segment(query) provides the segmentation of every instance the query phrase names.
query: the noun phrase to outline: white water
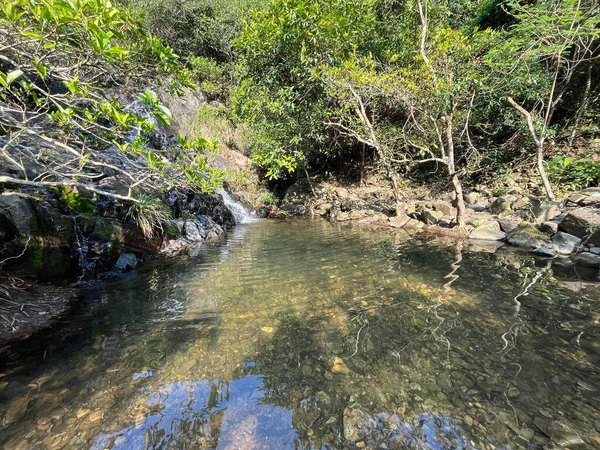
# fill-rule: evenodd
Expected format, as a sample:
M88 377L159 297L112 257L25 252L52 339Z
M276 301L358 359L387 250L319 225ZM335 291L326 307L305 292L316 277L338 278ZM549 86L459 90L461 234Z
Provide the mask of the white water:
M226 191L222 190L218 190L217 192L222 198L225 205L231 212L234 216L237 224L245 224L254 222L259 220L253 212L244 206L240 203L235 201Z

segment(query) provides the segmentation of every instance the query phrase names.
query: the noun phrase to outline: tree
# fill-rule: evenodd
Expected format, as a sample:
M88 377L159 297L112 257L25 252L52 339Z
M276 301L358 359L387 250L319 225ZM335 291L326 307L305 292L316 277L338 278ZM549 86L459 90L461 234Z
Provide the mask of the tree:
M159 103L156 95L147 90L136 97L151 117L130 110L116 98L149 83L159 84L162 79L172 79L172 89L179 89L187 80L174 77L179 65L179 59L172 49L144 30L127 11L113 6L109 0L46 1L26 0L8 0L0 8L0 154L13 175L2 175L0 182L37 187L66 187L133 203L139 202L135 192L145 187L153 189L158 185L170 183L185 183L200 189L211 189L218 180L218 174L207 167L204 153L212 144L205 140L190 142L183 139L172 149L160 153L143 143L141 134L151 132L156 125L169 123L169 112ZM110 192L99 187L96 182L109 170L121 176L128 189L123 193ZM114 150L124 164L112 164L98 154L107 149Z
M375 0L307 0L274 0L266 10L254 12L244 24L242 34L236 41L239 57L237 76L241 85L232 94L232 106L239 117L252 125L253 131L251 150L253 160L266 170L266 177L272 179L282 177L308 164L312 155L317 154L327 147L327 133L322 122L332 104L323 83L314 72L323 63L333 66L344 60L353 50L362 51L368 47L376 23Z
M544 152L547 139L553 136L552 119L566 92L570 88L574 73L582 66L599 57L598 51L598 40L600 36L600 10L597 0L541 0L533 3L523 4L516 1L508 1L508 9L516 19L517 23L504 32L505 39L504 44L489 54L488 59L499 73L496 79L504 81L497 84L498 88L506 90L508 103L524 118L530 135L535 144L537 166L547 197L553 200L554 194L544 168ZM515 98L518 92L524 93L521 100Z
M401 58L391 57L387 65L368 58L355 58L340 69L323 70L343 107L338 113L338 120L327 123L375 149L391 181L396 198L398 213L402 210L399 189L398 165L432 163L442 164L446 169L456 195L456 222L459 227L465 226L465 207L460 177L457 150L464 150L461 157L468 158L477 153L470 136L469 123L475 99L481 84L477 70L476 47L471 42L485 39L485 34L478 35L470 39L459 31L438 25L432 32L428 9L418 0L416 6L419 12L420 25L412 59L403 65L395 63Z

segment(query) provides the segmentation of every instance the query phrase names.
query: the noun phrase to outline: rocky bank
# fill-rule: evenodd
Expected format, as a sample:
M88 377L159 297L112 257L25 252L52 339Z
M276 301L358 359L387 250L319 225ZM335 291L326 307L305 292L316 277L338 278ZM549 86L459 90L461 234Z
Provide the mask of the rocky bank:
M373 186L364 187L344 186L334 182L318 181L308 182L305 178L291 186L286 192L280 207L280 214L307 215L318 216L339 222L354 221L360 223L405 230L409 234L436 234L477 241L493 250L503 245L511 245L541 257L554 259L556 264L567 266L582 266L596 270L600 269L600 187L592 187L571 195L561 201L547 201L527 194L517 188L503 195L496 195L485 187L465 193L467 227L459 229L455 223L456 209L451 197L413 199L408 196L405 205L405 215L396 216L393 192L389 189Z

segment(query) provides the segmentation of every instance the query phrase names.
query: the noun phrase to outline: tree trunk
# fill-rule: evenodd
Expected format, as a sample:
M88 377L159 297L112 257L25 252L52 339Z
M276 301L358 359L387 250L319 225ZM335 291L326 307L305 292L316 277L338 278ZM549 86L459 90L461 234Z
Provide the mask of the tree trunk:
M401 216L405 211L405 206L400 191L400 183L399 176L392 167L388 172L392 184L392 188L395 200L396 206L396 215Z
M551 200L555 200L555 196L554 196L552 188L550 184L544 167L543 146L543 142L539 141L536 141L537 155L537 164L538 172L542 180L547 197Z
M572 132L569 141L569 147L572 148L575 140L579 123L585 112L587 106L589 95L591 89L592 69L592 64L593 63L589 62L587 72L586 83L582 100L580 106L577 111L576 114Z
M453 134L453 119L454 107L453 112L448 116L446 118L446 136L447 158L447 165L456 196L456 204L457 208L456 219L457 225L460 229L465 227L465 206L462 187L455 165Z
M523 115L525 119L532 138L536 145L536 152L538 172L542 180L547 195L550 200L554 200L555 199L552 188L548 180L543 163L544 162L543 153L543 144L544 140L543 133L538 138L531 114L524 108L517 103L510 97L507 97L508 101L517 111Z
M458 227L463 228L465 227L465 204L463 196L462 184L457 173L455 172L451 175L456 197L456 201L457 209L456 220Z

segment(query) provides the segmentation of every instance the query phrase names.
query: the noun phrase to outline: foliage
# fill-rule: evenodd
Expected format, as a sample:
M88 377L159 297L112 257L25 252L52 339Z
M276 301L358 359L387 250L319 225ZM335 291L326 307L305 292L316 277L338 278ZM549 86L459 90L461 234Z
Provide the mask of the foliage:
M153 238L158 231L162 232L168 221L172 219L171 212L169 208L160 200L162 199L143 193L138 196L138 202L133 203L129 208L127 213L127 217L132 219L141 230L146 238Z
M564 191L575 191L590 186L595 186L600 184L600 162L587 158L578 158L562 155L558 155L547 163L549 176L552 182Z
M50 2L39 0L10 0L2 4L0 12L0 100L3 112L13 119L2 141L1 154L7 162L23 173L25 179L9 178L9 182L34 186L78 186L117 199L138 202L131 192L141 188L185 183L198 190L209 191L220 185L221 177L219 172L207 166L208 152L215 147L209 140L180 141L170 149L158 152L143 139L157 127L170 125L170 111L160 103L157 95L148 90L136 96L139 107L133 101L126 107L122 100L132 101L130 92L150 83L167 88L192 86L185 72L178 71L180 64L178 56L158 38L146 32L129 11L113 6L110 0L57 0ZM108 164L102 152L120 151L121 163L110 168L128 182L129 193L125 195L100 190L92 181L102 177L102 168ZM27 180L27 165L42 165L44 169L39 179Z
M241 85L234 91L232 101L235 113L252 125L252 157L257 164L265 168L267 178L279 178L306 165L311 153L325 147L328 141L322 119L329 113L330 101L327 97L323 83L314 72L323 62L333 65L342 60L355 51L366 50L376 19L375 0L352 1L348 0L274 0L266 10L256 11L245 21L242 33L235 43L240 53L237 74Z

